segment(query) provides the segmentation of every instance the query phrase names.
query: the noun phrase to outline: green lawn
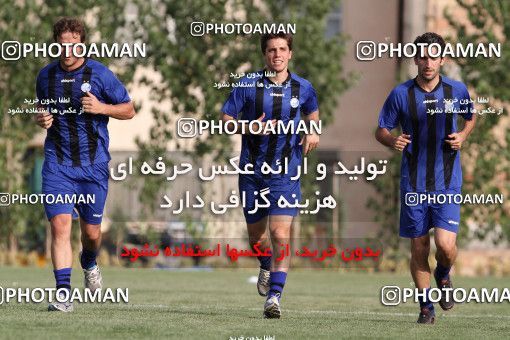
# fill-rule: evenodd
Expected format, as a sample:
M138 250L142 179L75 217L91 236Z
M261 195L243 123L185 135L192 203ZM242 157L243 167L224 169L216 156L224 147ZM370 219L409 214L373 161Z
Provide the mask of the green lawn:
M510 304L458 304L452 312L444 313L436 306L436 325L416 325L418 307L410 303L395 307L385 307L380 302L380 288L385 285L396 285L410 288L410 277L391 274L342 273L320 270L305 270L290 272L282 300L282 319L268 320L262 318L263 298L257 295L255 284L248 283L249 276L257 274L255 270L219 270L211 272L176 272L147 269L105 269L103 273L106 287L129 287L129 304L75 304L75 312L66 314L46 312L47 304L0 304L0 337L13 339L132 338L226 339L243 336L263 339L266 334L278 339L359 338L449 338L454 337L477 338L502 338L510 335ZM53 277L50 269L0 268L0 287L53 287ZM453 278L456 287L510 287L508 278ZM73 273L73 286L82 287L82 273L75 269Z

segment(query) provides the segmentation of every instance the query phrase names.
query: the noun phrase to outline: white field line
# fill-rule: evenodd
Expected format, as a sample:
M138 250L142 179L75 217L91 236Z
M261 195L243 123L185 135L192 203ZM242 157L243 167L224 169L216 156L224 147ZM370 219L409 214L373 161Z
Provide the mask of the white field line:
M407 317L412 316L416 316L418 312L414 313L384 312L356 311L319 310L291 310L283 308L283 313L310 314L328 314L351 315L361 315L384 316ZM505 319L510 319L510 315L504 315L482 314L484 315L472 314L468 315L462 314L452 314L452 312L442 313L442 310L436 309L436 315L440 315L441 317L454 318L464 318L469 319L486 318ZM120 307L127 308L168 309L174 308L188 310L193 310L197 308L186 307L180 306L180 307L158 304L128 304L126 305L119 305ZM208 308L208 310L219 310L232 311L232 309L230 308L213 307L215 308ZM262 311L262 308L250 308L244 310L255 311Z

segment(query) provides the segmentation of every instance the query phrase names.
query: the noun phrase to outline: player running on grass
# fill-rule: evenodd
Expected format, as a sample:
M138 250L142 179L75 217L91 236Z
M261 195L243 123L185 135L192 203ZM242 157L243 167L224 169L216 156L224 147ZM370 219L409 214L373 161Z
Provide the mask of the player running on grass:
M108 163L110 156L108 151L109 137L107 127L109 117L120 119L131 119L135 114L134 107L124 86L107 67L96 61L71 55L72 49L68 47L68 55L63 51L60 59L49 64L40 71L37 78L36 89L38 100L47 99L57 102L45 106L46 113L37 115L37 123L48 131L44 146L45 160L42 171L42 189L44 194L63 195L94 195L95 202L88 204L45 204L45 211L51 226L52 241L51 252L57 289L64 288L70 290L72 260L71 235L72 216L79 212L82 235L81 241L83 249L80 255L80 262L84 272L86 289L96 290L102 288L102 275L96 262L101 240L101 223L107 194L109 174ZM54 40L59 43L84 43L86 36L84 24L75 18L64 18L55 23L53 30ZM61 302L50 303L48 310L69 312L73 310L72 302ZM65 99L70 99L70 103L60 103L59 98ZM77 113L61 113L70 108Z
M280 208L277 203L282 195L289 203L301 198L300 183L299 179L291 180L296 174L296 167L301 164L302 154L307 154L318 146L319 136L315 134L305 135L301 141L299 134L286 134L258 135L246 134L242 136L242 147L240 159L241 169L247 164L253 164L254 175L239 175L239 189L246 194L246 206L244 212L251 246L260 242L262 250L270 247L267 230L268 225L274 252L282 244L289 244L292 221L297 212L297 208ZM292 34L268 34L261 37L261 48L267 68L259 73L262 77L240 79L242 83L252 83L252 87L235 87L222 108L222 121L237 120L242 111L242 120L250 121L259 120L263 126L280 120L286 123L293 120L296 126L301 119L308 121L319 121L318 103L315 91L310 82L288 71L288 64L292 57ZM267 297L264 307L264 317L269 318L280 318L280 299L285 284L290 261L288 257L283 261L275 261L275 257L259 256L260 270L257 286L259 294ZM248 213L255 207L255 201L258 197L257 193L266 188L270 189L267 195L271 207L260 209L253 214ZM275 169L288 158L288 173L265 175L261 174L261 166L265 162ZM270 77L266 77L265 70L272 73Z
M457 255L456 238L460 221L460 205L453 202L439 204L432 201L416 202L417 193L426 193L430 196L442 194L461 194L462 174L460 159L460 148L475 126L476 115L472 116L472 106L466 86L462 83L440 75L440 68L444 63L445 59L440 57L434 58L429 56L426 47L422 56L419 44L439 44L444 51L445 43L442 37L434 33L425 33L414 40L418 48L418 53L414 60L418 68L417 77L397 86L389 95L379 115L379 126L376 132L376 139L383 144L403 152L401 171L401 191L400 236L411 239L411 258L410 269L416 287L425 292L430 288L430 276L431 272L428 261L430 246L429 230L434 228L434 237L437 250L435 256L437 263L434 275L438 288L443 289L439 304L444 311L454 307L452 292L443 288L453 288L449 273ZM417 323L434 323L435 315L433 304L426 298L420 298L420 313ZM466 120L463 129L459 131L457 125L457 112ZM400 125L403 133L396 138L389 132ZM434 45L430 47L433 55L438 51ZM437 109L443 113L431 113Z

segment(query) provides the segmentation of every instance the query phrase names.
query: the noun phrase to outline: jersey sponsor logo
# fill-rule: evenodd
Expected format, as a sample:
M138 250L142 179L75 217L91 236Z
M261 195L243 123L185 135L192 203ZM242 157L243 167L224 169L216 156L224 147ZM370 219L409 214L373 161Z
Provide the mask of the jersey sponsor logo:
M75 82L75 78L65 78L61 80L61 83L68 83Z
M93 217L99 218L102 217L102 214L93 214Z
M459 225L459 222L451 220L448 220L448 223L451 224L455 225Z

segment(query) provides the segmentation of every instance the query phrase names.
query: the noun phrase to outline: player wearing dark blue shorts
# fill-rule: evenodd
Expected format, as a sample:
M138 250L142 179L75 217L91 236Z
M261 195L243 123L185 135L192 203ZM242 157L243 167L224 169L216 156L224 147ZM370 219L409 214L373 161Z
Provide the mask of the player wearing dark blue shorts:
M248 127L242 137L242 148L240 158L240 167L244 168L248 164L253 165L254 175L239 175L239 188L246 198L246 205L244 211L251 246L259 242L264 250L271 246L266 231L268 223L273 249L279 249L280 244L289 244L291 226L293 218L297 213L297 208L281 207L277 201L282 197L290 203L301 200L300 179L292 179L297 174L297 166L301 164L302 156L317 147L320 137L315 134L306 134L301 141L299 134L290 132L278 134L250 134ZM263 128L268 124L275 124L279 121L287 122L294 121L296 127L301 118L307 121L318 121L319 115L316 93L310 82L288 71L288 63L292 56L292 35L287 34L263 35L261 42L261 50L265 57L266 69L241 79L239 83L249 85L242 87L234 87L222 109L222 121L239 120L237 124L258 120ZM257 287L260 295L268 296L263 310L265 318L279 318L281 313L279 303L285 282L289 265L289 259L277 262L269 256L259 256L260 268ZM275 169L288 162L288 172L279 174L263 174L261 168L264 163ZM263 203L262 194L266 197L270 207L259 208L255 212L256 202Z
M109 139L107 127L109 117L120 119L131 119L135 114L133 105L125 87L106 66L94 60L73 56L69 46L67 55L63 52L60 59L49 64L40 71L37 78L36 90L40 105L46 112L37 116L37 123L48 131L44 145L45 159L42 171L43 187L43 194L63 198L44 206L47 217L51 224L52 236L51 252L57 289L70 289L72 254L70 239L72 216L79 217L82 233L82 249L80 260L85 276L85 287L94 290L102 287L102 277L96 262L101 240L101 223L107 195L109 174L108 164L110 157L108 149ZM54 25L54 40L59 43L83 43L86 35L83 22L72 18L63 18ZM72 311L73 306L70 302L50 304L49 310Z
M466 86L462 83L440 75L440 68L444 62L444 57L430 58L425 47L423 53L416 56L414 60L418 68L418 76L394 88L386 100L379 116L379 126L376 133L377 140L383 144L402 152L401 184L400 237L411 238L411 271L416 287L426 293L430 286L430 268L428 262L430 247L429 229L434 228L437 266L434 275L438 287L444 289L439 305L446 311L454 306L450 289L452 285L449 273L457 255L456 237L460 222L460 205L454 203L453 196L461 193L462 175L459 149L475 126L476 116L472 114L472 105ZM426 296L420 299L420 310L419 323L433 323L435 319L434 307ZM442 37L434 33L426 33L416 38L414 43L430 45L436 43L444 49L445 43ZM461 115L465 122L463 129L459 131L457 124L457 115ZM403 133L397 137L393 136L390 131L399 126Z

